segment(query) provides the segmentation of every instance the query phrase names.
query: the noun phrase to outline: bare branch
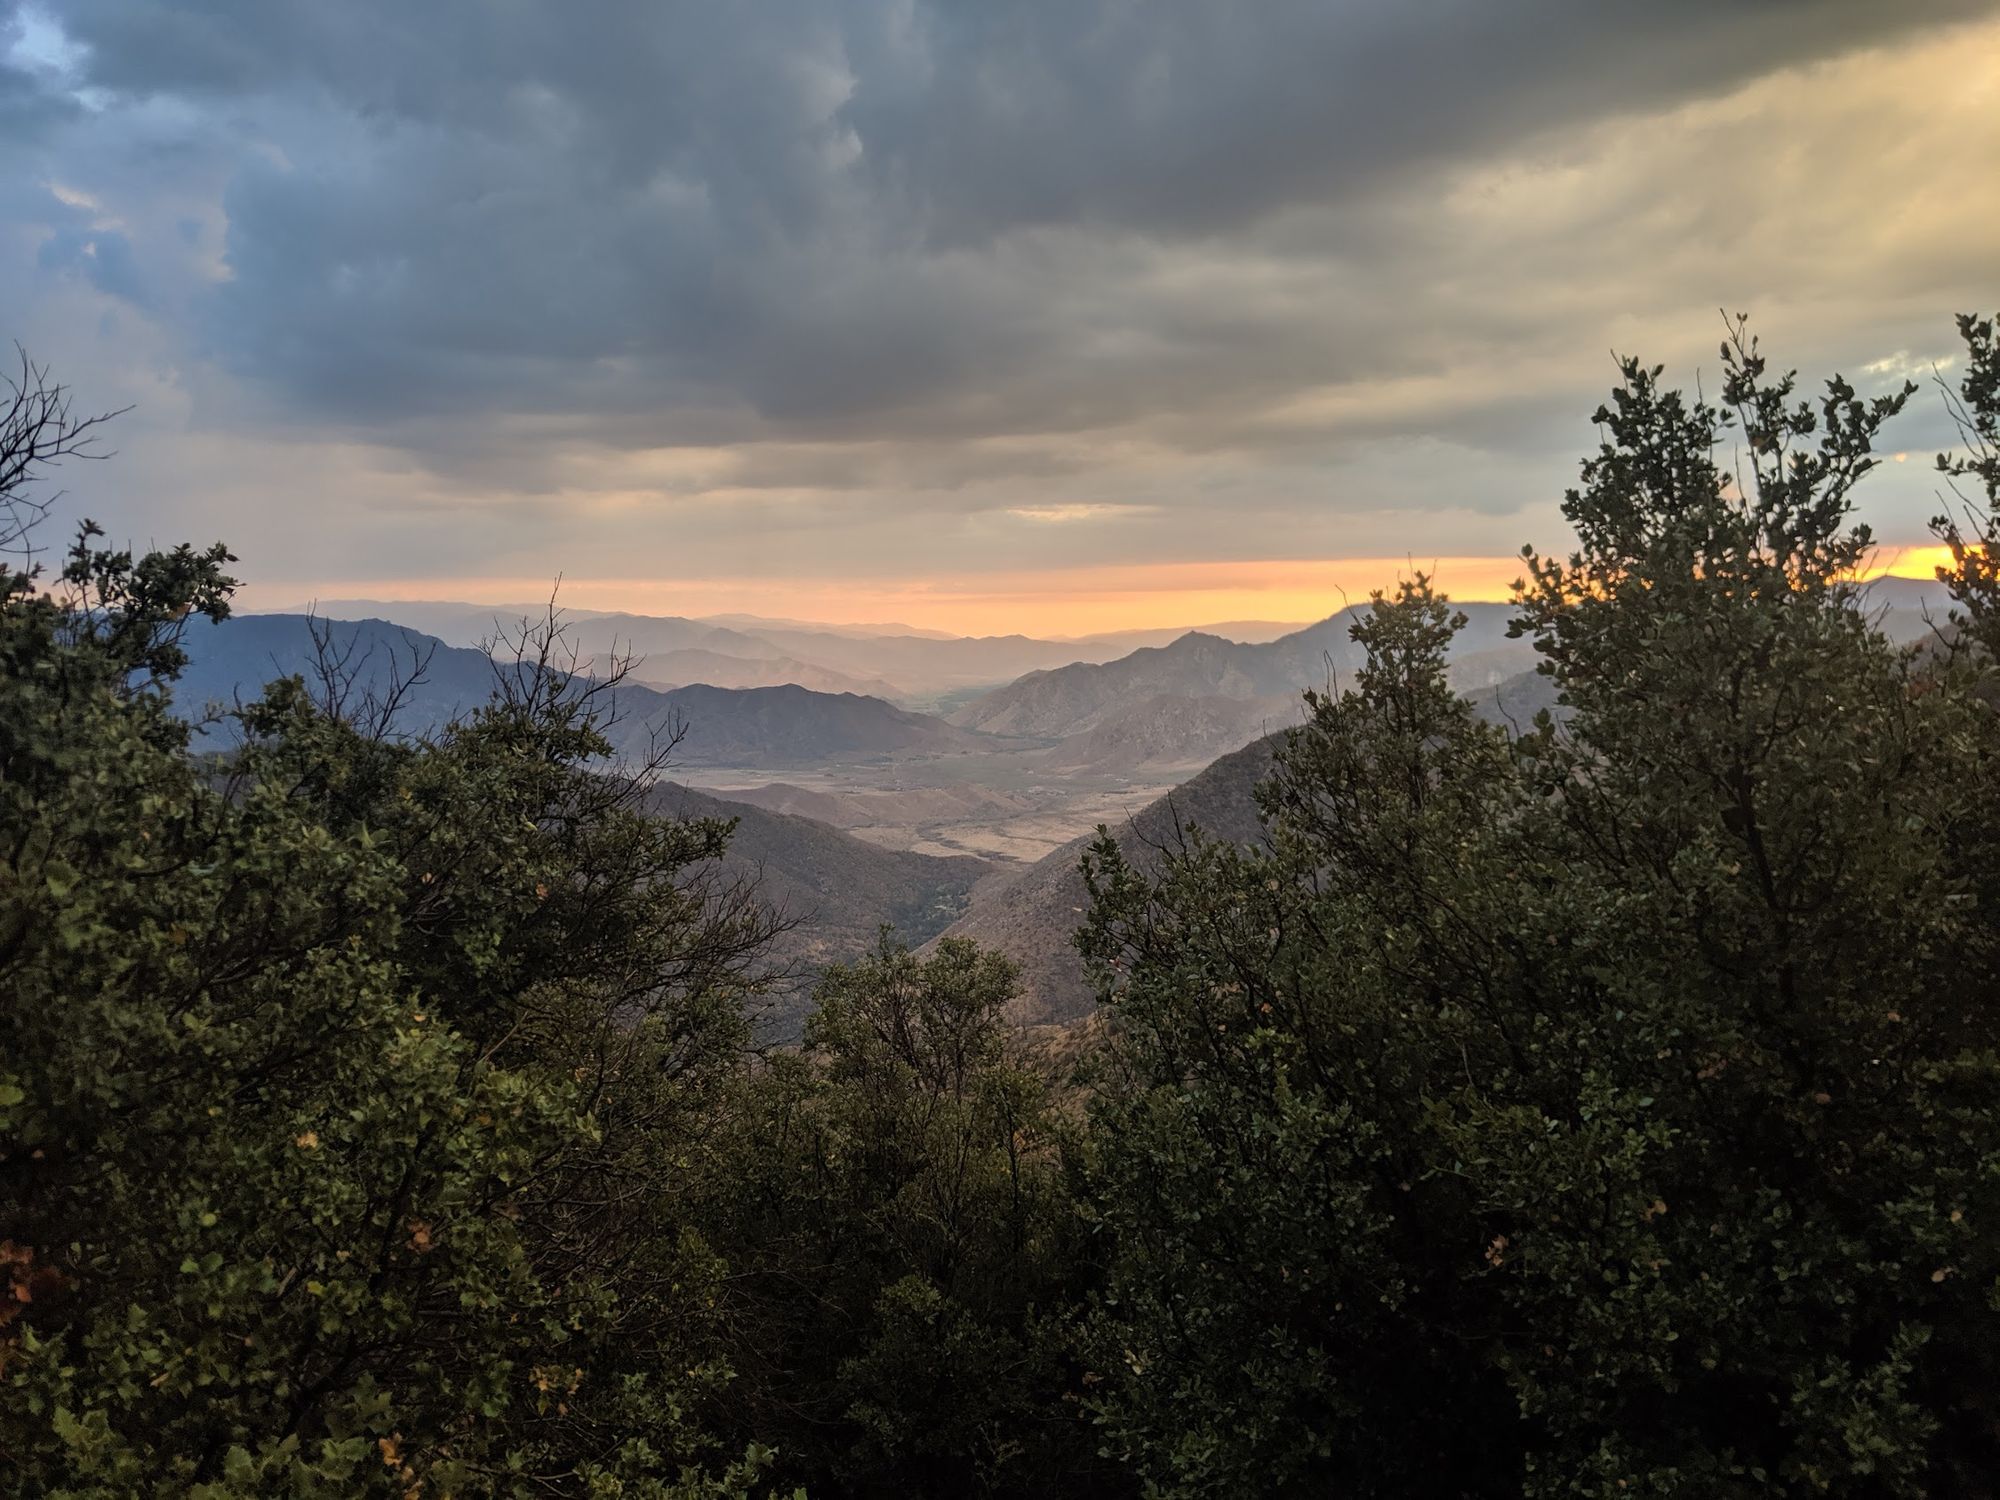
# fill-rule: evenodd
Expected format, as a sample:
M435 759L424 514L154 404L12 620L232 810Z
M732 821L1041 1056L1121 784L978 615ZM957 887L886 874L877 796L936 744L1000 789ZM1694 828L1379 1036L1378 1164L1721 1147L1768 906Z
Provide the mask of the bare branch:
M112 455L100 445L101 428L130 407L93 414L78 414L69 387L51 379L46 366L39 365L16 343L17 369L10 375L0 375L0 553L16 553L29 560L34 553L29 537L62 492L36 493L51 471L67 459L98 460Z
M307 621L314 657L311 688L316 705L329 717L342 721L367 740L381 742L401 737L396 724L413 691L426 679L437 645L406 634L407 660L392 641L386 645L386 667L379 680L367 670L377 655L376 643L370 641L364 650L360 628L350 631L343 642L334 628L339 622L327 621L312 613Z

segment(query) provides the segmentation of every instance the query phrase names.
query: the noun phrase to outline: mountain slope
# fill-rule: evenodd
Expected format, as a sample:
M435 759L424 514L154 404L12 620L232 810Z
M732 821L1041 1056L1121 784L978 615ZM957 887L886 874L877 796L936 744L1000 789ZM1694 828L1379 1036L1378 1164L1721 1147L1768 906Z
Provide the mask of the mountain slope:
M793 967L799 982L779 997L769 1021L782 1038L795 1036L807 1002L805 993L815 972L829 963L856 957L873 943L879 926L888 921L913 943L933 936L966 910L974 886L993 873L994 866L973 856L939 856L880 848L814 819L781 813L721 798L675 783L663 783L650 794L649 809L662 817L727 817L738 822L718 872L726 879L754 879L765 904L798 923L778 940L773 959Z
M1070 941L1089 901L1079 864L1095 833L1083 834L1014 877L981 891L969 909L942 934L967 937L1005 953L1021 966L1021 992L1008 1008L1009 1019L1019 1025L1076 1020L1090 1011L1094 1002L1080 960ZM1219 759L1180 787L1148 805L1114 833L1123 852L1142 868L1151 868L1161 849L1175 845L1187 824L1197 825L1211 836L1241 843L1257 839L1260 829L1251 791L1269 768L1275 740L1261 739Z

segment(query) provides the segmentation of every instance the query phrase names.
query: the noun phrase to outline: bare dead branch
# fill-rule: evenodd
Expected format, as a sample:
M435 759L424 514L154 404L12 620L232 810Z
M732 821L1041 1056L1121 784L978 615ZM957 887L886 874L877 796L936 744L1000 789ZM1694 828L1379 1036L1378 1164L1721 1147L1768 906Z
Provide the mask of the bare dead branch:
M30 560L35 552L29 537L62 492L37 493L50 471L69 459L97 460L112 456L100 443L102 427L131 408L88 414L77 412L70 387L51 379L46 366L35 363L21 346L16 343L17 369L0 377L0 553L15 553Z

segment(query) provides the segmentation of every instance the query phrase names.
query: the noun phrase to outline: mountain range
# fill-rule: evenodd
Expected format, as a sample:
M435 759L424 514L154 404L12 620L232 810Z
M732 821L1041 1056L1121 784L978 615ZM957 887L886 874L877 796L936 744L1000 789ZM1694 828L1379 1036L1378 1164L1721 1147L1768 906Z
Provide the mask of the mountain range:
M1073 663L1057 669L1033 672L959 706L948 718L959 726L987 733L1032 736L1060 742L1048 755L1051 766L1100 770L1190 770L1298 718L1302 689L1340 687L1360 662L1361 651L1350 635L1357 611L1352 609L1269 642L1240 642L1200 632L1188 632L1164 645L1142 647L1107 663ZM1533 665L1529 644L1506 639L1510 605L1472 604L1456 644L1467 687L1501 681Z
M569 642L581 657L602 661L615 655L634 657L637 678L674 687L701 680L717 686L767 686L787 682L824 691L864 691L907 706L934 705L940 697L1001 685L1028 671L1084 660L1110 660L1131 648L1116 636L1072 642L1023 636L957 637L893 626L838 627L737 615L708 620L564 608L560 612ZM335 599L316 602L311 612L332 619L380 618L415 628L453 645L477 648L500 637L517 635L525 622L547 620L548 606L485 606L451 602Z
M781 766L983 750L1001 742L866 695L817 691L794 685L730 688L699 684L665 690L627 679L610 694L616 717L605 729L616 751L629 756L644 753L659 734L681 733L673 758L680 765ZM318 620L304 615L244 615L216 623L192 620L182 639L190 659L176 690L176 702L192 717L209 704L224 706L251 699L271 679L296 675L316 683L324 641L328 657L341 663L352 695L378 694L422 664L422 674L403 696L390 727L401 733L429 732L485 703L513 666L472 648L454 646L405 626L380 620Z
M607 671L615 656L634 660L625 692L641 721L678 713L692 728L680 751L686 764L779 767L859 757L1040 750L1039 771L1048 775L1184 776L1251 739L1296 720L1302 688L1340 686L1360 660L1349 632L1361 605L1288 632L1272 622L1235 622L1242 639L1205 631L1127 631L1071 642L1022 636L945 637L890 624L843 628L743 615L711 620L592 611L565 612L567 641L583 671ZM1534 663L1530 644L1506 635L1512 605L1471 602L1453 649L1453 685L1511 711L1539 705L1532 688L1503 688ZM380 605L404 629L420 629L461 650L518 634L528 612L443 601ZM1862 602L1894 639L1915 639L1947 610L1936 583L1888 576L1867 585ZM366 601L329 601L323 612L337 619L374 606Z

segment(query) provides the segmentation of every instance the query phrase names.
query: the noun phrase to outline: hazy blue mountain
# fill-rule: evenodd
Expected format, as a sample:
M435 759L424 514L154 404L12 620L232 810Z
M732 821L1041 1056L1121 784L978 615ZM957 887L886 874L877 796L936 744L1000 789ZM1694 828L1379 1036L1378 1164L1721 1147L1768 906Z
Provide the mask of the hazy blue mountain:
M629 755L643 754L657 732L685 731L674 758L680 764L789 765L988 748L990 741L929 716L903 710L874 697L816 692L792 685L733 690L698 684L666 692L627 680L610 699L619 717L607 728L616 750ZM390 727L403 734L430 731L488 701L504 669L480 651L447 644L410 628L379 620L316 622L345 664L352 694L381 693L419 659L427 663L422 677L406 695ZM206 704L249 701L272 679L298 674L313 682L317 663L313 618L300 615L246 615L215 625L195 620L184 637L191 663L175 693L181 712L195 718Z
M424 733L488 701L499 680L494 660L481 651L451 646L418 630L379 619L316 622L310 615L235 615L216 625L199 617L189 622L182 641L191 661L172 691L176 708L186 717L197 718L210 703L225 708L255 699L268 682L297 675L316 685L319 660L314 634L315 624L325 632L333 655L343 660L353 694L383 693L392 681L407 677L418 660L427 663L422 678L407 694L391 728L403 733Z
M952 723L989 732L1062 738L1094 730L1108 719L1168 696L1193 701L1215 698L1251 700L1293 697L1307 687L1339 686L1361 657L1350 635L1355 610L1348 610L1270 642L1241 643L1193 631L1164 646L1142 648L1102 664L1079 663L1027 675L963 705L950 715ZM1469 619L1457 646L1461 654L1508 651L1505 628L1510 606L1474 603L1463 607ZM1524 666L1528 658L1525 645L1514 643Z
M687 650L705 650L740 658L772 658L785 654L758 635L703 621L679 617L562 608L559 612L570 641L581 655L597 656L615 652L645 656ZM455 602L350 600L318 600L312 612L328 619L384 619L415 628L456 646L478 647L500 635L517 636L524 621L539 623L547 618L547 605L479 605Z

